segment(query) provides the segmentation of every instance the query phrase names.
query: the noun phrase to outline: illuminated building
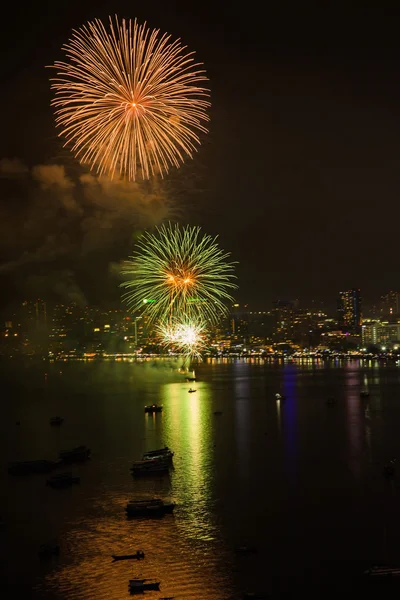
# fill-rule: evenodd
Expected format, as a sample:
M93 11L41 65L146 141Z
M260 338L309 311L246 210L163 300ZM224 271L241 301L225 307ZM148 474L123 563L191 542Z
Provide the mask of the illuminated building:
M367 347L370 345L381 346L386 349L390 349L396 346L400 345L400 321L388 321L368 319L363 320L362 329L362 342L363 346Z
M380 345L384 348L390 349L391 347L396 346L400 344L400 323L392 323L385 321L381 321L379 328L378 341Z
M231 337L232 343L239 344L246 344L248 341L249 327L248 316L247 311L248 305L244 305L243 309L241 309L239 304L233 304L231 311Z
M379 341L379 332L380 322L376 320L367 319L363 321L361 333L362 335L362 342L363 346L376 345Z
M360 289L351 289L351 290L340 292L338 302L338 320L340 328L344 331L351 333L359 334L361 330L362 313L361 306L361 298Z
M274 342L284 342L293 339L294 324L293 321L296 305L293 301L278 300L273 302L272 314L274 322L273 338Z
M380 312L381 316L386 317L395 316L399 314L399 292L389 291L387 294L381 297L380 308Z

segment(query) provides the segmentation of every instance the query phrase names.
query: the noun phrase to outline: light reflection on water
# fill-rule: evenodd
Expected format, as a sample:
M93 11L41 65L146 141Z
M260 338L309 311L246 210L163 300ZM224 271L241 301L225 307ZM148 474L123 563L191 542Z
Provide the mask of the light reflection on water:
M150 599L165 596L202 600L222 600L249 588L262 592L268 585L267 563L270 574L317 562L340 548L356 557L371 553L380 543L374 532L382 530L377 507L388 489L376 484L386 453L395 454L400 406L396 401L399 378L397 371L374 364L264 364L255 360L230 362L225 360L201 365L196 371L199 381L189 384L170 367L114 363L46 365L47 377L38 368L24 371L24 383L18 370L9 391L15 401L5 405L0 428L0 485L7 493L0 500L0 513L8 524L1 550L9 581L35 587L37 597L58 600L101 598L112 600L127 598L128 579L137 576L161 580L161 591L146 594ZM4 468L11 460L57 456L58 451L83 443L93 448L90 463L70 468L81 477L81 486L59 491L45 487L45 476L9 478ZM129 473L129 464L146 450L166 445L175 450L174 466L169 476L134 480ZM156 520L141 519L127 520L124 509L128 499L148 496L170 498L177 503L175 513ZM61 558L41 566L36 556L39 544L56 537L61 545ZM112 563L110 555L135 552L138 548L145 550L145 561ZM243 559L234 555L234 547L245 543L257 545L260 553ZM142 407L151 402L163 403L163 414L145 415ZM66 417L62 428L49 428L48 418L59 413ZM367 382L371 395L363 401L359 394ZM287 399L277 404L274 394L281 389ZM334 407L325 406L330 394L338 400ZM349 502L336 503L338 489ZM328 545L330 520L325 516L331 514L333 537ZM366 520L372 527L363 535ZM396 526L396 514L393 510L392 527ZM189 386L195 387L196 393L188 394ZM364 490L361 506L359 490Z

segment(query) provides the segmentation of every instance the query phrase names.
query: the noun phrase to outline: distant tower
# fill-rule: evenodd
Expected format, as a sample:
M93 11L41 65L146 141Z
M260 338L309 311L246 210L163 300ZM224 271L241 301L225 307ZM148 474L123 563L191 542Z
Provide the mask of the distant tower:
M362 313L360 289L352 289L347 291L339 293L338 304L338 319L340 328L344 331L355 334L359 334L361 331Z
M382 316L388 318L392 317L396 317L399 313L399 293L394 291L389 291L388 293L381 297L380 308L380 312Z

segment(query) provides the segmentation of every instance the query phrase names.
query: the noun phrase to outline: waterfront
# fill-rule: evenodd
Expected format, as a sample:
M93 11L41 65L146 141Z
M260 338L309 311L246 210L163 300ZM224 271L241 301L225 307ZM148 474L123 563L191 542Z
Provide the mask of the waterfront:
M371 362L266 363L257 360L211 361L196 368L196 393L190 395L183 375L163 362L32 363L25 366L3 362L3 416L0 426L0 484L5 493L1 499L0 513L6 525L0 533L3 577L10 588L7 598L25 597L63 599L128 599L128 579L136 575L161 580L161 592L147 592L148 597L174 596L178 598L221 600L248 590L284 589L304 579L304 572L320 572L348 561L347 569L357 572L364 564L396 557L400 527L397 506L400 498L397 481L388 482L381 473L386 460L400 454L399 442L400 405L398 399L400 368ZM9 461L36 458L56 458L59 451L84 443L93 450L90 462L70 469L81 476L81 485L65 490L52 490L45 486L46 476L10 477L5 470ZM129 464L146 450L166 445L175 450L174 468L169 477L133 481ZM177 503L174 515L156 520L126 520L124 509L127 499L148 494L170 498ZM55 538L61 546L61 557L42 564L36 556L39 545ZM113 564L110 555L144 549L145 561ZM243 545L258 547L258 554L237 557L234 548ZM163 403L163 414L144 415L144 404ZM61 428L50 428L49 417L59 414L66 418ZM368 385L370 398L360 399L360 390ZM287 397L283 402L275 402L277 391ZM325 403L330 395L338 401L332 407Z

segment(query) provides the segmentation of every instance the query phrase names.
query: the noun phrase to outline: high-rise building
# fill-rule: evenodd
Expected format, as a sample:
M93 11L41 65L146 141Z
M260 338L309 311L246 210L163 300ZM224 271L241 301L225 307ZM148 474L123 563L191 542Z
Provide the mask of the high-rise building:
M248 343L248 339L249 333L248 329L249 325L248 314L248 304L242 306L242 307L238 304L234 304L231 309L231 336L233 343L240 344L244 344Z
M380 312L381 316L385 317L389 317L398 315L399 311L399 293L394 291L390 291L381 297L380 306Z
M343 331L355 334L359 334L361 330L362 314L360 289L352 289L339 293L338 306L338 317L339 325L342 330Z
M271 312L273 316L274 322L273 340L276 342L285 342L293 339L293 323L294 311L297 306L294 301L278 300L273 302L273 307Z
M370 319L364 319L362 326L362 344L365 346L372 345L376 345L379 341L379 335L380 323L378 320Z

